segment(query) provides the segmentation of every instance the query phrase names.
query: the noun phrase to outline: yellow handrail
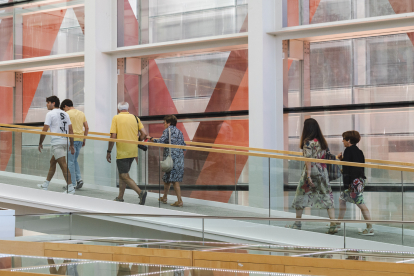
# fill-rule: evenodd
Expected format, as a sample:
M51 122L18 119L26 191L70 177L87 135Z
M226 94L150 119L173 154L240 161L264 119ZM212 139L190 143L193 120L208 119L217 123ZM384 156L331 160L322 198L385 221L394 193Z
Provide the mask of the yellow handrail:
M257 148L229 145L198 142L188 141L184 141L188 145L206 147L221 148L225 149L238 150L259 152L272 153L290 155L299 156L303 156L302 152L292 151L277 150ZM375 163L387 165L399 166L410 167L414 167L414 163L405 162L393 161L374 159L368 159L367 157L366 162L371 163ZM12 128L33 129L41 130L43 127L34 127L18 125L8 124L1 124L0 122L0 126L8 127ZM110 136L110 133L94 132L88 132L92 135L105 136Z
M202 147L185 146L166 144L161 144L149 142L141 142L137 141L116 139L97 137L86 136L54 133L21 129L0 127L0 131L24 133L39 134L49 136L56 136L72 138L77 138L89 140L125 143L139 145L144 145L156 147L169 148L175 148L194 151L199 151L215 153L229 154L236 155L257 157L278 159L285 160L289 160L307 162L315 162L329 164L334 164L347 166L389 170L397 171L414 172L414 168L405 167L389 166L375 164L359 163L347 162L332 160L308 158L304 157L280 155L258 153L243 151L228 150Z

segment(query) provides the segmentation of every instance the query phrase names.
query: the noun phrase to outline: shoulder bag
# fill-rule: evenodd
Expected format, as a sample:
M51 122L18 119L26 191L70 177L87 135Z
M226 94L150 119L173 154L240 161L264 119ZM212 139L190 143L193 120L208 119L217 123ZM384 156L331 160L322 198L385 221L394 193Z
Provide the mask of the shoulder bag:
M167 173L171 171L173 168L173 160L171 156L171 148L168 148L169 154L165 160L161 161L160 162L161 169L162 171ZM171 144L171 132L169 127L168 126L169 134L169 144Z
M138 145L138 148L144 151L147 151L148 149L148 147L144 145ZM139 127L138 117L134 115L135 118L138 125L138 129Z
M329 177L329 181L333 181L341 177L341 175L340 166L335 164L326 164ZM325 157L326 160L336 160L336 156L330 153L329 149L327 149Z

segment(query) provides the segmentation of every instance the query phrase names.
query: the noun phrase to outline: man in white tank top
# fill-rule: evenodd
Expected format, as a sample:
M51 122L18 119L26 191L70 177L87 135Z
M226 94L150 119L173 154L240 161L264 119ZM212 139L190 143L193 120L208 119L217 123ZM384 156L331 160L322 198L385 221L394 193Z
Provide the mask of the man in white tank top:
M68 144L70 143L69 149L72 154L75 154L74 145L74 139L65 137L59 136L52 136L51 141L52 157L50 161L50 167L46 181L42 184L38 184L38 187L44 190L48 190L49 183L53 177L56 170L56 164L59 164L67 184L69 188L63 193L71 194L75 194L75 189L70 180L71 180L70 172L68 170L66 160ZM68 114L65 112L59 109L60 103L59 97L51 96L46 99L48 111L42 132L47 132L50 127L51 133L69 134L73 134L72 125ZM40 153L42 151L44 138L45 140L46 135L41 135L38 148Z

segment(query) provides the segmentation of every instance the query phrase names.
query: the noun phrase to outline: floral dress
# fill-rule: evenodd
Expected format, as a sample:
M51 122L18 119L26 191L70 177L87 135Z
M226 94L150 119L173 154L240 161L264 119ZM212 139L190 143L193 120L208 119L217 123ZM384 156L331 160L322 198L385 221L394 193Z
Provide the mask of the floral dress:
M321 209L329 209L334 207L332 188L331 188L326 164L311 162L311 177L312 181L316 187L312 188L308 183L307 178L307 174L306 163L304 166L299 182L293 202L292 207L298 210L304 209L306 207L313 207ZM325 150L322 149L318 140L314 138L314 140L306 142L303 149L303 156L309 158L324 159L325 155L329 153L329 149Z
M173 169L169 172L164 174L163 179L164 183L181 182L183 181L184 169L184 150L182 149L168 148L164 148L163 155L163 161L167 158L169 154L169 150L171 150L171 155L173 162ZM185 146L183 134L179 129L174 126L170 126L166 129L165 129L160 139L154 139L154 142L158 143L169 144L169 128L171 133L171 144L176 145L181 145Z

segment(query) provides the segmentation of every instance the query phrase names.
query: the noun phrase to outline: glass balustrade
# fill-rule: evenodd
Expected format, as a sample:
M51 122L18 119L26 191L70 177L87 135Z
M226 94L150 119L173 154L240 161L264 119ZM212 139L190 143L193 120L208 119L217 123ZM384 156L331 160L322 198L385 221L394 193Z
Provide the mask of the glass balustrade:
M261 231L272 236L276 233L297 233L314 244L313 236L326 235L330 225L329 219L346 220L333 233L335 247L356 248L372 242L387 246L412 247L414 235L411 216L411 198L414 168L407 162L404 166L377 164L371 158L367 164L346 164L352 166L364 166L366 178L363 196L347 191L341 177L328 181L312 170L311 178L317 188L312 188L304 177L306 161L316 168L323 168L341 162L306 159L296 153L248 149L235 146L224 146L189 142L184 148L183 171L183 182L165 185L160 164L168 152L166 145L146 142L147 150L139 150L138 158L133 161L129 174L131 187L121 190L125 183L119 176L116 163L116 146L111 155L111 164L107 160L108 137L93 134L87 139L78 159L83 186L75 191L76 201L70 199L66 179L71 183L78 180L70 175L66 154L62 169L59 163L53 160L51 168L52 149L49 132L43 144L43 151L39 152L39 130L0 128L0 156L1 162L0 180L11 197L29 199L50 206L61 206L89 212L127 214L157 214L174 215L197 215L232 218L227 220L176 219L124 218L127 224L140 225L145 224L148 229L159 227L161 232L175 228L175 234L199 240L215 230L224 233L240 232L242 236L254 240L261 236ZM93 218L80 216L71 221L71 235L93 236L93 233L76 233L75 229L79 230ZM67 235L67 222L59 223L65 227L51 227L50 235ZM137 192L147 192L145 207L138 206L140 199ZM52 176L46 192L37 186ZM178 201L179 187L184 207L170 206ZM155 230L140 238L160 238ZM102 231L95 236L117 236L116 233ZM59 222L68 218L51 216L48 220ZM350 203L341 204L341 197L349 201L358 201L358 205ZM32 221L17 221L17 228ZM372 227L375 235L362 235L365 230L371 231ZM34 226L29 231L42 233L41 229ZM98 223L106 220L101 217L92 219ZM374 220L371 227L363 219ZM118 234L122 237L134 238L133 236ZM215 240L213 236L203 238ZM258 220L242 219L248 217ZM133 181L139 188L134 188Z

